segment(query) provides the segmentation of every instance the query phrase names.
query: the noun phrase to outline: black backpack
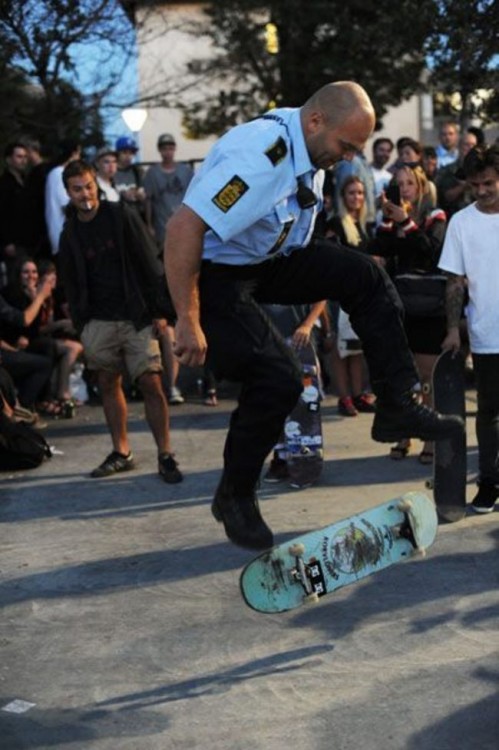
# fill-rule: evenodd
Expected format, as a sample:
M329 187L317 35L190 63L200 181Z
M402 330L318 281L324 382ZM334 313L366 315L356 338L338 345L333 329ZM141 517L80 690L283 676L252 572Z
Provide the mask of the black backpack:
M16 422L0 411L0 471L9 471L34 468L39 466L45 458L49 458L51 454L50 448L43 436L29 425L23 422Z

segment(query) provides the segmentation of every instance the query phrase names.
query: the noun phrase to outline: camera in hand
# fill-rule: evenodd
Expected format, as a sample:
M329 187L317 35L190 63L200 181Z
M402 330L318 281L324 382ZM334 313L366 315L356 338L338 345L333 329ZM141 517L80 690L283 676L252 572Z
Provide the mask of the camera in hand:
M388 201L389 201L395 205L401 206L401 200L400 189L397 184L389 184L385 191L385 195Z

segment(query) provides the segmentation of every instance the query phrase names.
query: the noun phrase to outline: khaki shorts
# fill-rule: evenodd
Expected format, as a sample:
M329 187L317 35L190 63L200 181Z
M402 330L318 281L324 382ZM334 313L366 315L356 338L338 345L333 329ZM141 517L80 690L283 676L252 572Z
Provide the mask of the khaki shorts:
M161 356L159 343L152 333L152 326L146 326L138 332L130 321L110 321L92 320L84 326L81 336L81 340L87 365L90 370L101 370L113 372L122 372L124 363L132 381L137 380L143 373L162 372Z

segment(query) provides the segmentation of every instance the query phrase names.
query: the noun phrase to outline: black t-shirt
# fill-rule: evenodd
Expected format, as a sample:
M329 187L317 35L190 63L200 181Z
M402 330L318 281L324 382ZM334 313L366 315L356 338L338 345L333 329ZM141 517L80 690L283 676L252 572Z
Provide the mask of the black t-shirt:
M106 212L99 210L94 219L88 222L76 221L77 234L86 266L89 300L89 307L92 319L105 320L127 320L128 316L125 296L124 275L118 237L111 216Z

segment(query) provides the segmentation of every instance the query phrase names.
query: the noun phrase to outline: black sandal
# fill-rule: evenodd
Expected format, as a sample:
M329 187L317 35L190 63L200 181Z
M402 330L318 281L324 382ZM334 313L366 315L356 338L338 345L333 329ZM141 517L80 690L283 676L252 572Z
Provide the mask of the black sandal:
M410 442L405 446L397 445L392 447L389 454L390 459L395 460L401 460L407 457L409 453L410 449Z

